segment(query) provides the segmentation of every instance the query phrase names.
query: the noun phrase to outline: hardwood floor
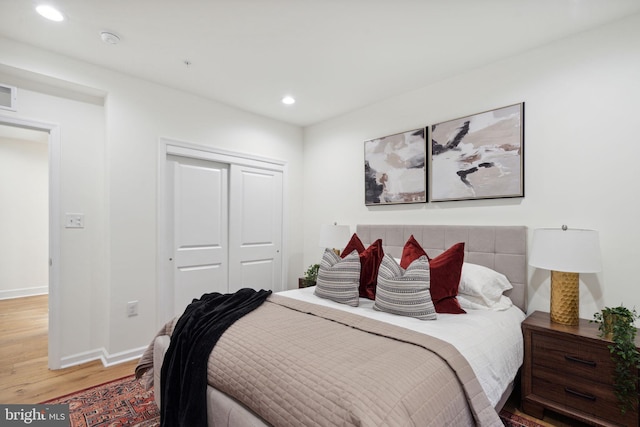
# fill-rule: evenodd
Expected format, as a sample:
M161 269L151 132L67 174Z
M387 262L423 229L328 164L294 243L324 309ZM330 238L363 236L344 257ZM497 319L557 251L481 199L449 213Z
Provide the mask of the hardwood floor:
M132 374L137 361L133 361L106 368L102 364L100 360L60 370L49 370L47 364L48 338L48 295L37 296L4 300L0 300L0 385L0 403L5 404L17 403L22 404L39 403L57 397Z

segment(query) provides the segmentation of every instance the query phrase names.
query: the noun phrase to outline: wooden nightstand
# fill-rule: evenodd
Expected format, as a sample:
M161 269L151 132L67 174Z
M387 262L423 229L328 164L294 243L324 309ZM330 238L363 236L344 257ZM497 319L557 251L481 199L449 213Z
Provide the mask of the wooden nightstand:
M568 326L551 322L549 313L535 311L522 324L524 338L525 354L522 375L522 408L524 412L542 420L545 408L593 425L612 426L639 426L638 409L621 414L613 389L613 376L614 367L608 347L609 341L599 337L598 325L581 318L578 326ZM640 348L640 338L636 337L636 346Z
M313 286L317 283L313 282L311 283L313 284L309 284L305 278L299 278L298 280L299 288L303 288Z

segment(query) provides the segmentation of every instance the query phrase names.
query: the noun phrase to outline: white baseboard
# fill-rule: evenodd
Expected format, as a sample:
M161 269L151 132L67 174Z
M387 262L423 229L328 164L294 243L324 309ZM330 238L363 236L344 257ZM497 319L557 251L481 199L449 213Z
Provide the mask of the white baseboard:
M103 349L98 349L84 352L69 356L62 357L60 367L62 369L78 365L97 360L103 360L103 353L106 351Z
M10 299L24 297L48 294L48 286L39 286L41 287L24 288L18 289L4 290L0 290L0 300L6 299Z
M109 354L105 348L102 348L89 351L70 356L63 357L61 361L61 369L78 365L97 360L100 360L105 367L112 366L140 358L147 347L147 346L125 351L113 354Z
M139 359L147 348L147 346L108 355L105 351L105 356L102 360L103 364L107 367L130 361Z

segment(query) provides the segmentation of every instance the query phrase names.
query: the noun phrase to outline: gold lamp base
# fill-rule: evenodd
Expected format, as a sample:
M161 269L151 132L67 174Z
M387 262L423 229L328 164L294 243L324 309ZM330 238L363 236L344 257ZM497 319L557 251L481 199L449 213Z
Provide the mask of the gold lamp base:
M565 272L551 271L551 296L550 309L551 321L566 325L578 325L579 321L579 274Z

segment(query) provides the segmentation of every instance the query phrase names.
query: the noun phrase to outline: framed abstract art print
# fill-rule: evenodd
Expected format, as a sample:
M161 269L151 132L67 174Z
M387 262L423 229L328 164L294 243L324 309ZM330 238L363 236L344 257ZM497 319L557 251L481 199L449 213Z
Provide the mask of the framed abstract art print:
M429 200L436 202L440 201L524 197L524 102L501 108L432 125L430 134L429 165L429 181L430 185Z
M365 205L369 206L376 205L412 203L425 203L427 199L426 190L426 128L422 128L366 141L364 145L365 193Z

